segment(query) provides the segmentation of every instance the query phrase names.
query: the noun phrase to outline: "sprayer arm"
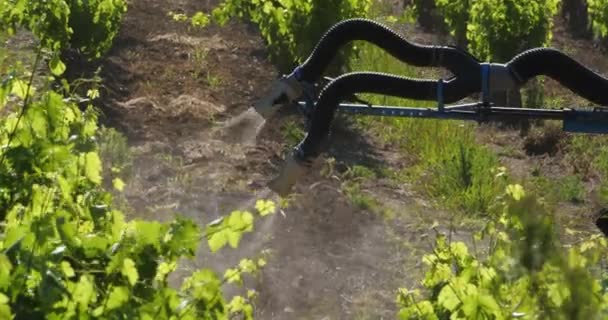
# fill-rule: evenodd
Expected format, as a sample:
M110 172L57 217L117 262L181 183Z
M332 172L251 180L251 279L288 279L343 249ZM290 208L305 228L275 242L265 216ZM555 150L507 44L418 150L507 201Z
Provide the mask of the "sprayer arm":
M445 81L405 78L397 75L370 73L356 73L340 76L323 88L318 98L308 104L311 123L306 137L301 141L292 157L294 158L281 174L282 177L299 177L305 168L292 163L306 163L317 157L322 143L329 133L329 129L338 105L348 97L360 93L372 93L421 100L436 100L440 104L453 102L475 93L481 92L484 105L491 103L490 98L492 92L518 89L530 79L540 75L547 75L586 99L599 104L608 105L608 80L559 51L554 49L537 48L524 52L505 64L481 63L466 52L452 47L424 46L409 42L383 25L369 20L355 19L343 21L331 28L323 37L307 60L290 75L282 79L269 96L257 104L258 112L271 114L278 109L273 106L282 101L292 102L305 92L303 83L314 83L319 79L340 46L354 40L365 40L371 42L384 49L399 60L418 66L438 66L445 67L455 75ZM286 178L279 184L282 193L296 181L291 178Z

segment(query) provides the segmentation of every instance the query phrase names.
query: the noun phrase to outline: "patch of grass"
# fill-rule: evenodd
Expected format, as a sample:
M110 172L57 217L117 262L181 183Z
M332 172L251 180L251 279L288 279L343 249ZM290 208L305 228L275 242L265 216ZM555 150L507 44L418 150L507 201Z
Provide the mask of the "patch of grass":
M597 199L599 203L602 207L604 207L608 206L608 181L604 180L603 180L598 190L597 191Z
M206 76L206 81L211 88L213 89L217 89L223 82L220 76L216 75L214 75L209 71L207 71Z
M501 147L502 148L498 151L497 155L500 156L508 157L516 159L522 159L524 156L520 149L517 147L513 145L508 144Z
M376 178L376 173L371 169L362 165L355 165L353 166L348 168L346 172L344 174L345 178L354 179L360 178L365 179L372 179Z
M543 108L554 109L560 109L564 107L565 107L565 102L566 104L564 97L560 96L545 95L544 98L544 103Z
M498 195L505 190L507 176L504 168L497 168L498 160L492 152L485 148L469 144L462 143L453 149L446 150L445 158L430 167L434 177L429 183L428 189L429 193L441 195L445 203L452 208L456 208L473 213L486 213Z
M406 118L374 117L358 117L355 122L359 128L366 130L382 142L396 147L409 157L414 156L416 169L400 177L406 176L415 181L420 190L435 198L442 200L443 204L472 213L486 212L492 202L504 189L506 175L502 175L499 179L495 177L499 163L497 157L487 148L478 144L475 139L475 125L458 121ZM385 72L418 78L437 78L441 75L435 70L420 71L393 58L374 46L366 44L360 44L360 56L352 61L352 67L356 70L369 70ZM434 107L434 102L408 100L400 98L372 95L364 95L363 99L373 104L418 107Z
M352 181L348 181L343 184L342 189L344 193L350 202L356 207L362 210L368 211L381 216L387 219L391 219L395 216L393 212L389 209L384 206L381 202L370 194L363 190L360 183Z
M375 211L381 205L377 200L366 194L361 190L360 184L356 183L350 183L345 185L343 189L344 189L345 193L349 199L354 205L360 209L365 210Z
M527 108L544 108L545 101L544 78L538 78L530 81L528 85L522 90L522 94L523 106Z
M382 216L387 219L391 219L394 218L394 213L370 193L364 190L364 186L367 181L372 181L378 178L378 174L372 169L362 165L355 165L350 167L349 167L340 175L340 179L344 181L342 184L341 188L348 200L356 207ZM331 158L326 162L322 172L323 175L327 177L331 175L335 172L335 159Z
M203 69L208 69L208 64L207 59L208 57L209 49L202 46L197 46L194 50L189 56L191 62L194 67L193 75L194 79L199 79L201 75Z
M593 175L598 175L603 179L608 177L608 136L595 136L578 134L571 137L567 142L565 146L565 159L567 164L571 165L574 173L583 177L583 178L587 178Z
M550 203L568 202L575 203L583 203L585 200L586 191L581 177L574 175L570 175L556 179L548 177L539 173L537 176L530 178L528 186L529 186L530 190L546 199Z
M559 198L563 200L568 201L574 203L580 203L584 202L585 196L585 190L584 186L580 177L570 175L562 178L557 181Z

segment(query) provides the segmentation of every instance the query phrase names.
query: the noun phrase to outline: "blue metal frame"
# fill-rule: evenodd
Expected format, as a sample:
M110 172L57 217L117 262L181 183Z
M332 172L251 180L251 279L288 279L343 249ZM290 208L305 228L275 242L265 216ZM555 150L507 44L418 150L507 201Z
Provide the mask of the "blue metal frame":
M348 103L343 103L338 106L338 111L343 113L361 115L396 117L405 117L439 119L469 120L481 122L528 118L536 119L559 120L563 121L563 130L569 132L585 133L608 134L608 109L604 108L584 109L563 109L559 110L551 109L512 108L494 107L487 103L481 102L444 106L440 97L437 108L416 108L393 106L382 106ZM307 114L311 114L311 102L299 102L299 106L307 110Z

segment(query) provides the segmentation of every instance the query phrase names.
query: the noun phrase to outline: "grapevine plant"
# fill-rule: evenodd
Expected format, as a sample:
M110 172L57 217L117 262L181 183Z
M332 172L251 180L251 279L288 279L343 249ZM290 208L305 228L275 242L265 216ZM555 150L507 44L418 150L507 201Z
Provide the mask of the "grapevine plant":
M551 39L552 20L557 11L559 0L480 0L476 1L462 0L435 0L436 4L451 32L461 45L468 41L468 48L478 59L504 62L523 50L534 47L547 45Z
M255 23L258 27L267 45L270 57L282 72L290 72L296 64L301 62L311 53L317 42L330 27L342 20L357 17L363 18L367 16L372 4L372 0L233 0L223 0L220 4L212 13L213 20L223 25L231 18L238 18ZM352 46L344 49L335 62L333 69L329 72L335 72L341 66L346 65L347 57L354 52Z
M470 10L470 20L467 27L467 38L470 44L469 50L480 59L505 62L521 51L534 47L546 46L550 42L552 35L551 31L553 23L553 17L557 12L559 0L484 0L472 2Z
M264 257L245 259L222 275L208 269L195 270L178 289L169 285L168 275L178 268L179 259L193 257L203 239L214 253L227 245L237 247L244 233L252 231L255 217L274 213L274 203L260 200L256 205L256 213L237 211L202 228L190 220L180 217L168 223L140 220L128 220L114 204L111 193L103 188L102 164L99 155L97 113L91 105L83 111L77 105L81 100L50 89L67 69L59 58L59 51L72 47L97 58L109 48L126 7L124 1L116 0L91 1L42 1L0 0L0 30L11 34L21 29L29 29L39 40L33 70L37 70L41 60L49 55L49 82L35 80L36 72L23 75L15 69L0 75L0 198L0 319L224 319L237 314L252 319L254 291L226 301L221 288L226 283L242 283L241 274L255 272L266 263ZM124 182L116 177L111 183L118 192L124 188ZM89 90L89 99L95 98L99 91ZM64 83L62 92L69 92L69 84Z
M450 242L445 235L438 234L432 253L425 255L423 261L427 268L422 284L426 294L418 290L401 289L397 299L401 309L399 315L401 319L605 319L608 315L608 289L599 266L601 259L607 254L608 242L600 234L585 238L575 245L561 245L554 229L554 221L544 203L533 195L527 194L520 185L509 185L495 216L482 232L476 234L473 240L473 253L464 242ZM479 252L475 243L484 243L479 247L489 248L487 252Z
M608 37L608 0L588 0L588 10L594 33L602 37Z
M71 48L76 49L86 56L97 59L111 47L113 39L117 34L122 16L127 10L126 0L48 0L44 1L30 0L0 0L0 32L6 32L13 35L20 28L25 28L29 30L41 41L43 46L57 52Z
M469 0L436 0L436 5L440 12L443 16L452 36L456 37L458 46L466 46L466 41L467 28L470 12L470 6L471 4Z

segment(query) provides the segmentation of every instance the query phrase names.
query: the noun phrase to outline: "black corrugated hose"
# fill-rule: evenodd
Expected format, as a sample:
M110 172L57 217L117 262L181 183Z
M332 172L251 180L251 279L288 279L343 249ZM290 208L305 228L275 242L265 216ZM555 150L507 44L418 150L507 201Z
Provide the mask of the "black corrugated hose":
M449 69L455 76L479 78L479 62L467 52L454 47L444 46L425 46L410 42L397 33L380 23L365 19L349 19L336 24L325 33L309 57L299 68L298 80L314 83L319 80L326 68L341 47L350 42L357 40L363 40L371 43L383 49L397 59L401 61L415 66L428 67L436 66Z
M449 70L455 75L443 83L443 102L451 103L482 90L481 64L474 57L462 50L446 46L424 46L410 42L380 23L364 19L350 19L339 23L332 27L322 38L306 61L293 72L297 80L310 83L317 82L341 46L353 40L363 40L373 43L401 61L417 66L438 66ZM303 141L296 148L294 157L306 164L318 156L322 143L327 137L336 110L341 100L358 93L370 93L422 100L437 100L438 81L407 78L396 75L364 72L344 74L333 80L322 90L314 107L309 131ZM558 50L547 48L538 48L526 51L513 58L506 66L517 84L522 85L530 79L540 75L549 76L582 97L599 104L608 105L608 80L579 63Z
M561 51L551 48L534 48L521 53L514 57L507 65L520 83L522 85L529 80L537 76L542 75L548 76L555 80L578 95L596 104L608 106L608 80L584 66Z

